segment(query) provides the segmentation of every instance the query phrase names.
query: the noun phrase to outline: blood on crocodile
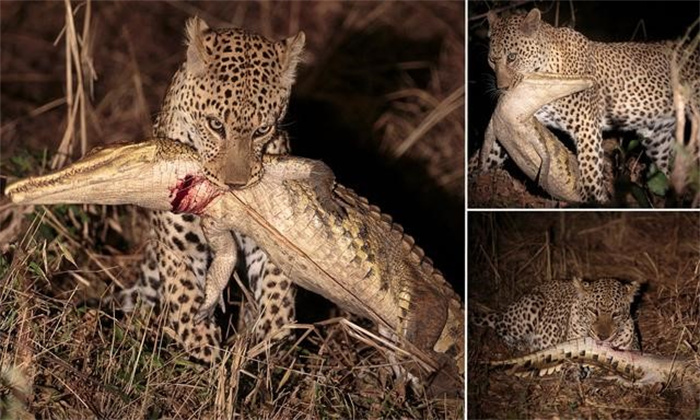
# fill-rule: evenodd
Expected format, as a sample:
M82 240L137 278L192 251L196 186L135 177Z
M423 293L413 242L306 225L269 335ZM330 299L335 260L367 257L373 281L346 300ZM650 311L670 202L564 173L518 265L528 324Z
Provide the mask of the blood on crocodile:
M187 175L183 178L178 180L176 186L170 189L172 198L171 203L171 210L175 213L188 213L198 215L202 212L211 201L220 195L223 192L213 185L204 177L200 176Z

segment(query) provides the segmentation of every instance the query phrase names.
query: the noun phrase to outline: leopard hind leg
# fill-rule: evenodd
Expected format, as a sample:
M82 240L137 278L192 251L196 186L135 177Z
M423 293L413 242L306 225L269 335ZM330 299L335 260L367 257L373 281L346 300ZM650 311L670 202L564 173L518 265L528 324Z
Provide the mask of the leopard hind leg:
M653 125L636 130L641 137L641 141L645 149L646 154L663 174L669 177L671 170L674 150L676 121L675 118L665 118L658 121Z

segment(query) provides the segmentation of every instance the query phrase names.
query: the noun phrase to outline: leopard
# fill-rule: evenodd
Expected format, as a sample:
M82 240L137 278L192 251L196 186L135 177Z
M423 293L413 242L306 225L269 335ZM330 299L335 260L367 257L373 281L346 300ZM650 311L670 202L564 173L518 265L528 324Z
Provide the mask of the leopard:
M541 13L536 7L526 13L517 13L503 18L490 11L487 18L489 26L489 45L488 64L495 71L497 91L508 90L523 73L540 72L591 77L595 82L594 87L560 99L542 107L534 116L545 125L562 131L574 140L585 202L608 202L602 132L613 129L636 132L649 159L664 175L669 176L674 156L676 122L671 79L673 55L678 54L680 84L689 88L691 100L687 103L685 111L690 114L691 106L699 107L700 98L700 50L681 41L672 41L641 43L635 42L598 42L590 40L580 32L566 27L555 27L542 20ZM507 159L507 153L498 145L490 151L482 171L499 166Z
M510 305L503 312L482 310L473 312L470 316L473 325L492 328L503 340L510 347L520 351L529 352L539 351L570 340L587 337L607 343L614 348L626 350L640 350L640 343L632 313L632 305L640 291L640 283L633 281L629 282L607 277L586 281L579 277L574 277L570 280L557 280L541 284Z
M202 19L195 17L186 23L187 56L172 78L153 126L153 136L168 138L192 146L200 156L206 169L229 188L241 188L256 182L262 174L262 155L267 154L289 154L289 135L282 128L298 66L303 57L305 36L303 32L280 41L272 41L259 34L240 28L211 29ZM133 311L141 301L157 316L164 315L166 331L193 359L205 363L215 363L221 356L221 332L213 313L201 316L206 274L213 257L198 216L158 211L148 213L149 229L139 277L134 285L118 292L117 302L125 312ZM244 311L244 322L253 332L255 339L282 338L289 332L281 327L294 322L295 289L290 280L252 239L232 231L237 247L234 257L256 300Z

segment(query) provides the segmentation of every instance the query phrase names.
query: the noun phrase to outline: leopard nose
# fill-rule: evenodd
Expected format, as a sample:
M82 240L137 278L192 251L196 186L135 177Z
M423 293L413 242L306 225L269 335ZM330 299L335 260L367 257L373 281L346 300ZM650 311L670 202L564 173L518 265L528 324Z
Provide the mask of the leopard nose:
M511 70L504 65L497 66L495 71L496 75L497 87L500 89L505 89L509 88L512 84L513 80L513 75Z
M613 323L612 317L605 314L601 314L596 320L593 324L593 332L596 338L603 341L607 340L612 337L614 332Z
M230 186L240 186L248 184L250 182L253 164L253 156L252 147L248 142L240 141L233 142L225 148L224 152L218 156L218 162L221 168L221 176L224 183Z
M262 164L259 160L255 160L248 165L247 170L244 177L240 178L233 177L224 181L228 186L234 188L240 188L247 187L259 181L262 176Z
M508 81L506 81L502 78L498 79L497 77L497 87L500 89L505 89L509 87L510 86L510 82Z

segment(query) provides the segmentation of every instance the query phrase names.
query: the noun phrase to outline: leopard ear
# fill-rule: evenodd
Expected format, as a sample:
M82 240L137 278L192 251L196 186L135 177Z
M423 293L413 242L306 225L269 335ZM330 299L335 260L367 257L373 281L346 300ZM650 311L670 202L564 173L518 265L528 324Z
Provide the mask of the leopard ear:
M209 27L200 17L195 17L188 20L186 26L187 46L188 44L187 53L186 70L194 76L198 76L206 72L207 65L209 60L204 43L204 36Z
M291 87L295 80L297 67L299 63L303 58L303 50L305 43L305 35L303 31L300 31L297 35L278 42L276 43L276 47L279 53L282 72L281 82L283 86L287 86Z
M521 25L521 30L525 36L531 36L539 29L541 21L541 13L537 8L533 8L526 16Z
M628 293L627 296L630 303L634 301L636 295L639 291L641 287L641 284L635 281L626 284L626 289Z
M487 14L487 18L489 26L489 27L493 27L495 23L498 19L498 17L496 13L492 11L489 11Z
M582 277L574 276L572 280L573 283L576 290L579 295L584 295L588 291L590 287L590 283L583 281Z

